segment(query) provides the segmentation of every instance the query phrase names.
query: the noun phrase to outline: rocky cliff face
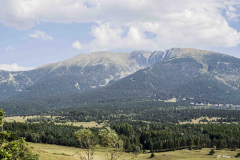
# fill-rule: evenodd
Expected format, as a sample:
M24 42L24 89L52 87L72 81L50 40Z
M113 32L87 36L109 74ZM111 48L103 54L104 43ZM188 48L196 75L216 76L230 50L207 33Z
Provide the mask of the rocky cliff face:
M140 68L145 68L153 65L160 62L161 61L165 60L181 52L182 50L179 48L173 48L169 50L164 51L166 52L158 51L151 52L145 51L134 51L130 53L130 59L134 61ZM185 50L184 48L183 50Z
M67 60L51 64L47 64L36 69L30 71L12 72L4 71L0 71L0 99L7 98L14 95L15 98L26 97L48 96L49 95L66 93L73 92L81 92L97 88L102 87L115 82L122 78L134 73L139 70L153 65L165 59L170 57L173 52L171 48L171 51L164 51L166 52L156 51L152 52L146 51L134 51L130 53L116 53L103 51L99 52L95 52L90 54L81 54Z

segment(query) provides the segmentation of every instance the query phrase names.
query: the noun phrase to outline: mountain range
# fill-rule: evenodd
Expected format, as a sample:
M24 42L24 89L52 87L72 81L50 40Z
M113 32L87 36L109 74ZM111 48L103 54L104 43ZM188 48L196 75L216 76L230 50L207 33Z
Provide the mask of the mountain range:
M13 72L1 71L2 79L0 84L1 92L1 99L7 98L9 99L0 101L0 107L8 109L10 113L19 110L23 113L27 112L26 107L32 111L45 110L56 108L70 107L87 104L121 103L124 102L149 100L154 101L168 100L174 98L178 100L188 99L194 101L209 103L229 103L240 104L239 96L240 96L239 86L240 82L240 59L228 55L205 50L201 50L188 48L173 48L164 52L158 51L153 52L141 51L136 51L129 53L96 52L91 54L82 54L70 59L60 62L45 65L34 70L22 72Z
M4 99L13 96L16 98L25 95L25 97L42 97L59 94L65 93L89 91L90 90L101 87L106 86L117 81L122 78L134 73L139 70L152 65L170 57L172 53L157 51L153 52L141 51L134 51L130 53L119 53L107 52L103 51L101 52L96 52L89 54L81 54L67 60L55 63L45 65L30 71L12 72L0 70L0 99Z

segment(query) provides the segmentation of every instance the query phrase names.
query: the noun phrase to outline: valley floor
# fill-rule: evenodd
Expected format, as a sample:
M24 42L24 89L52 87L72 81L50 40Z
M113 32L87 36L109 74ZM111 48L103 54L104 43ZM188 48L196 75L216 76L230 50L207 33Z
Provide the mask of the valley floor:
M208 160L217 159L218 155L221 155L218 159L222 158L223 159L227 158L228 159L235 159L235 157L240 151L238 148L236 151L229 151L229 149L219 150L215 150L215 154L213 155L208 155L208 154L211 149L209 148L204 148L201 150L187 150L187 149L172 151L166 152L162 152L154 153L156 157L150 158L150 153L136 155L129 153L125 153L118 159L121 160L128 160L132 159L139 160L143 160L150 159L155 160L159 159L164 160L202 160L200 159ZM29 146L32 150L34 153L39 152L41 153L41 158L40 156L39 160L75 160L79 159L76 154L76 152L78 152L83 155L85 155L85 152L81 149L73 147L60 146L56 145L42 144L36 143L32 143L28 142ZM97 160L105 160L106 149L103 147L99 147L97 146L94 153L94 159Z

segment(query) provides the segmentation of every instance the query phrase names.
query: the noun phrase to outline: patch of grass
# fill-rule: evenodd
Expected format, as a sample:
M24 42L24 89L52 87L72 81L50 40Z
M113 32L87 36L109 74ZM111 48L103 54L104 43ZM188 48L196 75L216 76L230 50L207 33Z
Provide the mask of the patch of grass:
M40 156L39 160L72 160L79 159L76 153L80 154L84 156L86 155L85 151L83 149L79 148L63 146L54 145L46 144L32 143L28 142L29 146L35 148L31 150L35 153L41 153L41 158ZM94 156L94 160L105 160L106 150L107 149L98 145L95 148ZM124 153L120 159L120 160L124 159L129 160L133 158L131 157L135 157L135 155L127 153Z
M73 122L73 127L74 126L78 126L89 127L89 128L94 127L99 127L100 128L105 124L101 123L100 125L94 121L90 122ZM72 123L72 122L66 122L68 123L63 123L63 125L71 125ZM54 124L61 125L62 125L62 123L56 123Z
M36 115L32 116L28 116L24 117L23 116L19 117L21 116L8 117L4 117L4 121L7 122L11 122L15 121L18 122L24 122L28 119L30 119L40 117L40 115ZM43 116L41 117L51 118L51 116ZM58 116L52 116L52 119L54 119Z
M200 120L202 120L206 118L210 123L220 123L215 121L218 119L221 119L221 117L212 117L211 119L208 117L199 117L201 118L193 119L190 121L192 122L188 121L179 123L182 124L188 124L186 123L195 124L199 124L199 121ZM209 122L203 122L201 121L200 123L202 124L206 124ZM231 123L223 122L224 123L230 124ZM214 121L214 122L211 121L215 120ZM235 123L237 122L232 122Z
M4 121L7 122L11 122L15 121L17 122L26 123L24 122L28 119L40 117L40 114L39 116L35 115L36 116L27 116L24 118L23 116L19 117L21 116L8 117L4 117ZM96 127L100 128L104 126L107 122L106 120L105 122L100 124L100 125L97 123L93 121L91 122L73 122L73 127L74 126L80 126L92 128L90 127ZM66 123L56 123L54 124L61 125L71 125L72 123L72 122L68 122ZM41 117L51 118L51 116L43 116ZM54 119L59 116L52 116L52 119ZM38 122L32 122L35 123L40 123Z
M177 99L175 98L171 98L173 99L165 100L163 101L165 102L177 102Z
M154 157L150 158L151 154L152 153L148 152L144 154L135 155L131 153L123 153L123 155L118 159L121 160L128 160L132 159L139 160L145 160L149 159L156 160L162 159L160 160L203 160L201 159L208 160L216 160L218 155L224 156L223 155L231 156L227 159L235 159L235 157L240 150L238 149L235 151L229 151L229 149L221 150L215 150L215 154L213 155L209 155L209 150L210 152L211 148L204 148L201 150L188 150L186 149L173 151L165 152L154 152ZM28 143L29 147L33 147L32 149L33 153L40 152L42 156L41 156L39 160L72 160L79 159L76 154L78 152L82 155L86 155L83 149L72 147L54 145L46 144L32 143ZM95 148L94 156L94 160L105 160L106 148L99 146L101 145L96 145Z

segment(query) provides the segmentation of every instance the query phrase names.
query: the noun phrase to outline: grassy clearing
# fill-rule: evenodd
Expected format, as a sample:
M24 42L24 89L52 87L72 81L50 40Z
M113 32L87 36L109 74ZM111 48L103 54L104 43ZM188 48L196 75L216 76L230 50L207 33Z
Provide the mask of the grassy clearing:
M79 126L80 128L80 126L92 128L90 127L99 127L100 128L104 126L104 124L107 124L105 123L101 123L100 125L97 123L93 121L91 122L75 122L71 123L73 122L62 123L64 124L60 123L56 123L54 124L61 125L72 125L73 123L73 126Z
M220 123L218 122L212 122L213 120L216 121L217 119L221 119L221 117L212 117L211 119L208 117L199 117L201 118L193 119L190 121L182 122L179 124L188 124L186 123L195 124L199 124L199 120L202 120L205 118L211 123ZM200 124L206 124L209 122L203 122L201 121ZM227 124L231 124L231 123L223 122L223 123ZM231 122L234 123L238 124L237 123L237 122Z
M19 117L21 116L8 117L4 117L4 121L7 122L13 122L15 120L17 122L24 122L28 119L40 117L40 116L35 115L33 116L28 116L22 117L24 116ZM43 116L41 117L51 118L51 116ZM54 119L58 116L52 116L52 119Z
M100 128L107 124L107 121L106 121L103 123L99 124L94 121L90 121L92 122L75 122L71 123L73 122L61 123L56 123L54 124L61 125L70 125L77 126L81 127L80 126L92 128L90 127L98 127ZM40 117L41 116L27 116L25 117L15 116L13 117L4 117L4 122L11 122L15 121L17 122L26 123L24 122L28 119ZM41 117L51 118L51 116L43 116ZM52 116L52 119L54 119L58 116ZM36 123L40 123L38 122L33 122Z
M20 122L24 122L29 118L34 118L38 116L27 116L25 117L15 116L13 117L4 117L4 121L7 122L14 122L12 121Z
M149 158L151 154L149 153L144 154L140 154L137 156L131 153L123 153L123 155L118 159L123 160L128 160L132 159L139 160L144 160L148 159L157 160L161 159L162 160L200 160L202 159L207 160L211 160L216 159L218 155L222 155L220 156L226 155L231 157L227 159L235 159L235 157L240 150L234 151L229 151L229 149L221 150L215 150L215 154L213 155L208 155L208 154L211 149L209 148L205 148L201 150L186 150L188 149L174 151L154 153L156 157L150 158ZM40 160L72 160L79 159L76 154L76 152L78 152L83 155L85 155L85 151L79 148L62 146L45 144L32 143L28 143L34 153L38 152L42 153L41 154ZM105 158L106 152L106 148L98 146L97 145L94 154L94 160L104 160Z
M177 99L175 98L171 98L173 99L165 100L163 101L165 102L177 102Z
M78 151L78 154L80 154L84 156L86 155L85 151L82 149L73 147L61 146L56 145L44 144L32 143L28 142L29 146L35 154L36 153L41 153L41 156L39 160L74 160L79 159L76 154ZM106 148L98 146L96 146L94 154L94 159L97 160L105 160L106 150ZM127 153L123 153L123 154L120 159L127 159L125 160L131 159L135 157L135 155Z
M199 124L199 120L201 120L205 118L210 122L210 121L215 120L215 121L221 117L212 117L210 120L209 117L199 117L201 118L193 119L190 121L182 122L179 124L184 124L188 123L195 124ZM207 124L207 122L201 122L201 124Z
M183 149L185 150L180 150L168 152L155 153L155 157L150 159L155 160L160 160L158 159L165 160L202 160L202 159L206 160L210 160L217 159L218 154L219 155L223 156L224 155L230 156L231 157L226 159L235 159L235 157L239 151L220 150L215 150L215 154L213 155L208 155L208 154L211 149L209 148L205 148L201 150L189 150ZM147 157L145 156L141 156L145 154L141 154L139 157L139 160L147 159Z

